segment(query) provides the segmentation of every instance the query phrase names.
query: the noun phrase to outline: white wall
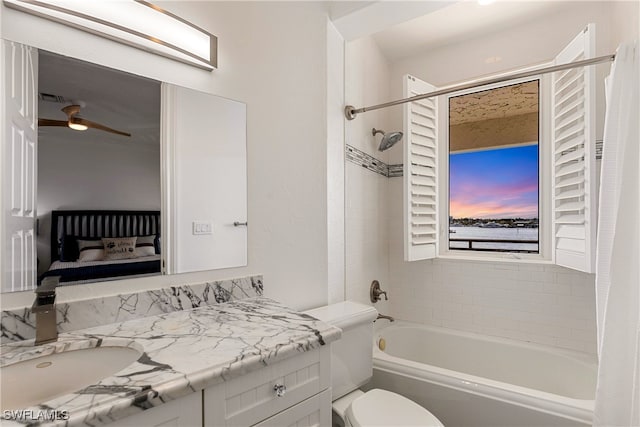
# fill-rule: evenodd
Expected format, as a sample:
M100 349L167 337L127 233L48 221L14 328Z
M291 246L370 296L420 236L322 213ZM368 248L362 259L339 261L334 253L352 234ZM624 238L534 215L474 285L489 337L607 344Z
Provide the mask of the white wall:
M366 37L346 43L345 52L345 99L351 105L357 107L367 106L389 101L391 76L390 64L384 56L373 39ZM372 136L372 127L384 131L399 130L399 128L389 129L388 110L382 109L358 115L356 119L351 121L346 121L345 128L345 142L359 149L380 160L387 161L389 152L379 152L378 148L381 138L381 134Z
M327 227L326 48L326 5L310 2L159 2L162 6L219 37L219 69L207 72L179 63L14 11L1 6L2 36L59 53L78 57L138 74L241 101L247 104L248 195L249 246L247 267L173 276L121 281L110 284L107 291L103 285L86 285L60 290L60 301L145 289L151 289L170 284L235 277L251 274L264 274L265 294L293 307L302 309L325 304L327 300ZM32 294L3 294L2 308L23 306L32 303Z
M387 289L389 283L388 220L388 179L361 166L346 161L346 229L345 233L346 249L346 298L363 303L370 304L369 295L370 284L374 279L379 281L383 289ZM345 97L348 102L356 106L369 105L385 101L389 96L390 69L389 64L373 41L369 37L347 43L345 51ZM382 135L374 137L371 132L372 128L390 131L385 110L379 110L358 116L354 121L345 121L345 142L384 162L388 161L388 153L376 151ZM383 313L387 311L386 302L376 303L376 308Z
M82 141L74 139L40 138L38 150L38 205L37 209L39 220L38 245L39 273L45 272L50 263L50 247L51 211L59 209L96 209L159 210L161 202L160 182L160 146L154 147L131 144L110 144L89 139Z
M628 42L639 39L640 33L640 1L617 1L611 3L611 16L610 20L612 24L611 44L610 48L613 52L621 42Z
M328 303L335 303L345 300L345 165L344 124L345 120L342 111L344 107L345 89L344 63L345 59L345 45L344 40L331 21L327 22L327 164L328 219L327 223L328 245Z

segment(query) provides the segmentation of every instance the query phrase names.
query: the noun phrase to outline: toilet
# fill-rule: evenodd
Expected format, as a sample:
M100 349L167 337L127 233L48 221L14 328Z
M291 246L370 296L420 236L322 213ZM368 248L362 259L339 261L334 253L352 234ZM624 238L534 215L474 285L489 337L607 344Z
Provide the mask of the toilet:
M341 424L348 427L391 426L399 427L408 426L436 426L443 427L442 423L430 412L414 402L398 394L380 389L374 389L365 393L358 389L371 379L373 374L373 322L377 316L377 312L372 306L346 301L306 311L305 313L336 327L342 329L342 339L331 344L332 404L334 424Z

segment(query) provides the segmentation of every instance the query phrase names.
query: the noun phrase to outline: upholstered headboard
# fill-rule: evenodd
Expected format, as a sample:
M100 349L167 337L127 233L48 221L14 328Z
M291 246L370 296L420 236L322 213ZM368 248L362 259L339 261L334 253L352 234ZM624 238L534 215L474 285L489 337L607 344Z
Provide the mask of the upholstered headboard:
M52 212L51 233L51 262L55 261L60 259L60 248L65 236L90 237L122 237L152 235L161 235L160 211L101 210L58 210Z

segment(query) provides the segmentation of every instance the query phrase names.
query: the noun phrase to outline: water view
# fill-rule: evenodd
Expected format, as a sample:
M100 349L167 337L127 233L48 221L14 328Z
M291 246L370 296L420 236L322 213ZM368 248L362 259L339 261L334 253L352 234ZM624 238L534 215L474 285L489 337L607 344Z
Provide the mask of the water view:
M450 226L450 243L449 247L452 249L468 249L471 243L471 249L493 251L532 252L536 253L539 251L538 244L538 228L526 228L522 227L510 228L503 227L497 228L491 228L475 226ZM503 240L503 242L484 242L481 240ZM537 243L518 243L518 241L534 241Z

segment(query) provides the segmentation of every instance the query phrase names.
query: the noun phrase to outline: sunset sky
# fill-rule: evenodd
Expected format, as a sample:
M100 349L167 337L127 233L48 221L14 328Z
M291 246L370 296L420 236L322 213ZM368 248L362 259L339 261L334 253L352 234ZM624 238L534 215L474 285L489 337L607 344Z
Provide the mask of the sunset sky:
M454 218L538 218L538 145L527 146L470 152L455 154L450 154L450 215Z

